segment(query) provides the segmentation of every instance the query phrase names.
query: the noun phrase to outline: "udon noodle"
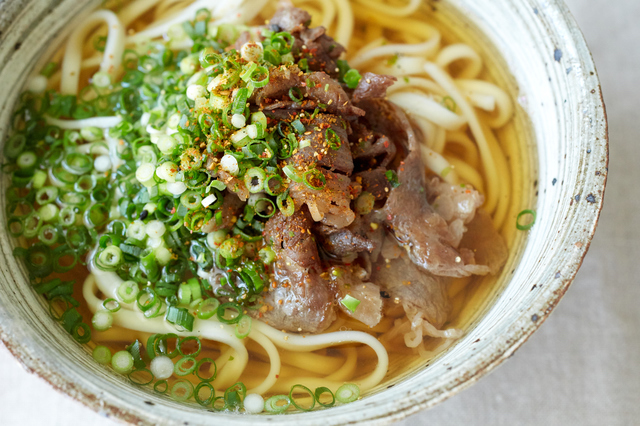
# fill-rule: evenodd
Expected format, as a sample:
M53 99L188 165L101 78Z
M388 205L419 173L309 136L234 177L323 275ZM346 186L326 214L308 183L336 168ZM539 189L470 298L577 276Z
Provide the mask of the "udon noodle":
M404 110L421 141L420 158L430 174L449 184L459 187L469 185L484 195L483 209L489 214L495 227L509 243L512 238L512 221L517 211L512 185L519 170L510 166L508 153L510 141L500 139L496 132L508 125L514 114L513 101L503 88L488 79L482 53L462 42L445 43L441 31L431 24L430 10L422 0L295 0L293 4L308 11L312 17L311 27L324 26L335 40L347 48L346 58L353 69L396 77L396 82L387 89L387 99ZM77 268L60 276L83 280L83 286L76 286L73 295L83 303L78 309L86 317L103 310L110 299L118 300L120 309L112 313L113 327L104 331L94 331L88 346L104 345L116 351L133 341L148 342L151 335L175 333L179 337L193 336L202 339L202 355L213 359L209 373L216 376L212 384L218 395L239 381L245 384L248 394L272 395L286 393L297 383L312 389L326 387L334 390L346 383L355 383L363 393L371 391L394 379L402 369L398 364L416 365L399 360L418 359L424 364L461 337L464 331L450 326L439 328L423 318L407 316L398 303L397 309L389 309L373 328L341 312L325 331L315 334L282 331L260 320L254 320L246 337L238 338L236 326L209 319L196 318L191 331L179 330L161 316L150 318L131 301L123 301L120 293L124 280L114 272L96 267L94 256L89 256L89 275ZM194 43L184 32L180 23L191 20L204 9L209 11L209 29L225 25L247 25L250 32L258 25L264 25L276 11L277 3L265 0L198 0L194 2L177 0L137 0L126 3L108 2L106 7L76 21L66 41L46 58L46 62L61 63L59 70L46 76L36 72L29 80L27 88L35 94L50 90L77 97L92 96L86 89L90 84L106 86L122 78L128 51L155 40L163 40L175 51L191 49ZM116 173L124 163L119 157L120 141L108 131L122 123L122 117L112 115L75 119L46 117L47 123L60 129L79 132L87 128L101 129L94 140L105 142L85 145L85 153L106 156L101 171ZM447 287L448 296L455 301L452 317L460 312L465 291L480 280L469 275L454 279ZM53 186L65 186L50 172L48 178ZM146 128L149 134L159 133L147 119ZM211 278L201 268L197 274L204 280ZM172 376L167 386L179 378Z

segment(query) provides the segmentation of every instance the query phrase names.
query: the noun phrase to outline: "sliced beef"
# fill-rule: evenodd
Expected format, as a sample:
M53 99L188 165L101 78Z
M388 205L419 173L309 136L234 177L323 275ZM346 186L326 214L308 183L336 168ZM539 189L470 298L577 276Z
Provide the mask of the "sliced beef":
M400 185L392 189L384 207L388 224L401 245L405 247L412 261L424 270L438 276L460 277L475 274L485 274L489 272L489 267L473 264L473 259L468 256L461 256L454 246L457 242L451 233L447 222L428 204L425 188L425 170L422 162L417 138L407 118L399 108L391 104L380 109L385 115L394 110L395 118L389 117L389 122L378 126L397 127L404 130L394 135L404 139L404 145L408 151L408 155L400 164L397 172Z
M330 255L339 258L347 257L355 253L365 252L372 252L376 247L375 242L360 234L355 232L348 228L339 229L322 224L317 224L314 228L314 233L317 237L319 243L325 252Z
M276 26L275 31L285 31L291 33L298 33L307 28L311 21L311 15L307 12L305 10L294 7L290 4L285 4L279 8L269 22L269 26Z
M448 223L450 232L452 236L452 245L457 248L467 228L464 226L473 219L477 209L484 203L484 196L472 188L467 186L454 185L443 181L440 178L434 177L427 186L429 203L433 208L435 212L439 215Z
M214 217L201 227L201 232L210 233L222 229L231 229L242 212L244 207L244 202L239 199L234 193L226 192L224 195L224 200L222 206L217 211L221 211L221 220L219 224Z
M364 115L363 111L353 105L349 97L339 83L328 75L322 72L303 73L296 65L282 66L271 70L269 77L269 84L263 88L256 90L250 100L266 110L272 110L281 108L299 110L314 110L318 108L328 113L335 114L347 119L352 119ZM289 96L291 88L295 88L294 98L300 97L301 101L295 101Z
M336 300L340 309L349 316L365 324L370 327L376 326L380 321L382 317L382 313L383 301L380 292L380 287L374 283L362 281L362 277L366 272L362 270L359 274L355 267L341 266L330 268L327 275L333 289L336 294ZM341 301L347 296L351 296L360 302L357 306L354 311L347 308Z
M318 255L317 246L311 231L313 223L307 210L303 208L296 210L292 216L288 217L279 212L266 222L264 233L265 242L272 247L277 254L281 253L289 258L302 267L307 268L319 268L320 263L320 259Z
M415 347L421 342L423 334L431 335L437 337L453 337L454 331L443 331L439 330L445 323L451 310L451 306L447 294L446 279L432 275L421 270L404 256L393 260L386 264L374 269L373 280L391 296L387 300L388 308L394 308L397 303L401 304L410 322L414 337L413 344L405 339L409 347Z
M482 209L478 209L472 221L467 224L467 231L464 235L460 244L461 252L467 250L473 253L477 262L482 265L487 265L493 275L497 274L507 260L508 254L508 249L503 237L497 232L494 226L490 215Z
M263 300L263 307L252 314L270 325L279 329L295 332L317 333L326 329L335 320L335 312L333 308L334 297L327 284L320 276L320 261L314 238L310 231L312 222L306 209L299 209L289 218L278 212L267 222L264 233L265 241L270 244L277 256L274 269L275 288L270 287Z
M309 146L299 149L288 162L297 167L301 165L308 166L315 164L315 165L340 172L350 175L354 166L349 145L345 121L335 115L319 114L313 119L306 124L306 132L302 135L297 137L302 141L308 141Z
M362 77L353 93L352 99L355 103L367 99L381 99L386 97L387 89L397 81L396 77L385 75L380 75L369 72L366 72Z
M351 224L355 218L355 214L350 207L351 202L354 197L354 190L349 177L341 174L321 169L317 169L325 176L326 183L324 188L320 190L314 190L309 188L303 183L292 182L289 188L291 197L294 199L297 210L301 205L306 204L314 221L338 228L343 228Z
M354 174L352 178L362 186L362 190L370 193L374 196L376 200L382 200L387 198L392 188L390 183L386 175L386 169L382 168L377 168L377 169L359 172Z
M281 6L269 23L275 31L284 30L294 35L295 41L292 51L293 55L298 59L305 58L311 71L323 71L335 78L338 74L336 61L346 49L332 38L326 34L326 29L322 27L308 28L311 21L311 17L306 11L296 8L291 5Z
M326 34L325 28L321 27L303 30L300 34L300 42L297 42L293 53L303 58L307 59L309 69L313 71L321 71L326 73L336 79L339 73L337 70L337 60L346 50L342 45Z
M352 123L353 134L349 137L352 145L352 155L359 170L366 170L371 168L388 166L396 156L397 150L395 143L384 135L377 134L371 131L363 123Z

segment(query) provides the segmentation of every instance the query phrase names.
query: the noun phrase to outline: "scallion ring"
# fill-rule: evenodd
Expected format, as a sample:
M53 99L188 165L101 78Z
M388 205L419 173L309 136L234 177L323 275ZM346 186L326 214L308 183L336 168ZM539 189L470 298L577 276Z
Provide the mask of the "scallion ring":
M178 351L181 355L195 357L199 355L201 351L202 347L201 341L198 337L192 336L188 336L178 341L177 346ZM183 345L194 340L197 344L197 349L189 354L186 350L186 347L183 351Z
M354 401L358 399L360 395L360 389L357 385L353 384L344 384L337 389L335 396L336 400L342 403L349 403Z
M263 169L256 167L251 167L245 174L244 181L246 186L251 193L257 193L262 192L266 177L266 173Z
M188 380L182 379L175 382L171 388L170 395L174 400L182 402L187 400L191 398L194 392L194 388L192 384Z
M339 150L341 146L342 142L340 136L332 129L328 129L325 133L325 137L328 145L332 150Z
M516 221L516 228L522 231L526 231L531 229L535 223L536 219L536 211L529 209L521 211L517 216ZM523 224L520 219L525 216L531 216L531 218L528 222Z
M210 358L203 358L197 362L194 372L197 377L203 382L210 382L216 379L217 373L217 366L214 360ZM209 373L213 367L213 373L208 377L204 377L201 374L202 366L208 363L212 365L208 369Z
M218 308L220 304L218 300L214 298L210 298L202 301L200 303L197 310L197 317L201 319L208 319L215 315Z
M316 190L322 190L326 185L326 179L323 173L319 169L313 168L306 171L303 175L303 182L309 189Z
M205 407L210 406L212 402L215 397L215 389L210 383L206 382L200 382L195 388L194 393L194 397L197 403ZM206 388L208 392L208 396L206 399L202 399L200 395L201 390Z
M265 411L275 414L285 412L291 405L291 398L287 395L275 395L265 400Z
M314 393L308 388L300 384L295 384L297 385L293 385L290 391L289 398L292 404L298 409L304 411L311 411L315 406L316 401ZM302 393L307 393L311 397L311 401L309 406L304 406L296 401L294 397L294 393Z
M237 304L232 302L221 304L218 308L216 312L217 317L220 322L228 324L234 324L238 323L243 316L242 310L241 306ZM234 317L232 313L231 318L225 317L227 308L231 310L236 311L236 315Z
M325 387L318 387L315 391L315 396L316 400L321 406L326 407L332 407L335 403L336 399L334 394L333 393L329 388ZM321 402L321 396L327 393L331 396L331 401L326 403Z
M185 356L179 360L174 366L174 373L179 376L185 376L193 373L196 367L197 362L193 356Z
M244 339L250 334L252 326L252 321L251 317L247 315L243 315L237 323L235 327L235 336L240 339Z

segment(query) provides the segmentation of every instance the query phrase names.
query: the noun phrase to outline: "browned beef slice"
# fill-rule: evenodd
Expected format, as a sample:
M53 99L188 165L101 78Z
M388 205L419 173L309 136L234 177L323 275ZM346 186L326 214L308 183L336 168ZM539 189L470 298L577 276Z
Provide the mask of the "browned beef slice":
M471 222L467 224L467 231L464 235L460 244L461 249L467 249L473 252L475 257L476 262L482 265L487 265L490 269L492 274L497 274L507 260L508 254L508 249L503 237L497 232L494 226L490 215L482 209L477 210L474 218Z
M310 145L304 148L300 148L295 155L291 158L289 162L295 165L310 165L314 164L331 170L335 170L349 175L353 170L353 162L349 145L345 121L335 115L319 114L306 125L306 132L298 139L310 141Z
M277 26L280 30L292 33L299 32L307 28L311 20L311 15L304 10L286 4L279 8L269 22L269 25L273 26Z
M272 218L267 221L264 232L264 237L267 244L271 245L276 253L282 253L304 268L318 268L320 260L318 255L317 246L313 236L310 232L311 227L313 223L308 212L305 208L298 208L291 217L284 216L281 212L277 212Z
M377 169L359 172L353 175L353 179L362 185L362 190L371 193L378 200L382 200L388 197L391 189L391 186L385 174L387 169L381 168L377 168Z
M387 89L398 79L392 76L375 74L367 71L362 77L353 93L352 100L356 102L366 99L386 98Z
M421 160L418 140L407 118L399 108L389 104L391 110L395 110L396 118L384 126L398 126L403 129L402 133L396 133L396 138L403 138L409 153L397 170L400 185L391 191L384 208L387 217L387 221L399 243L407 248L411 260L424 270L439 276L463 277L473 274L485 274L490 271L487 266L466 264L473 261L465 255L464 259L453 246L454 238L450 232L446 221L434 211L427 201L425 186L425 170Z
M338 115L347 119L365 115L362 110L353 106L349 97L339 83L323 72L303 73L296 65L291 66L282 66L271 70L268 85L255 91L251 98L251 101L267 110L279 108L313 110L317 108L329 113ZM299 92L293 96L303 96L303 100L299 102L292 100L289 94L290 89L295 87Z
M355 214L350 207L351 202L354 197L353 191L354 191L350 178L341 174L322 169L318 169L325 176L326 184L323 189L319 190L310 189L303 183L292 182L289 188L291 196L294 200L298 209L300 205L306 204L314 221L323 223L338 228L342 228L351 224L355 218Z
M388 303L395 304L397 299L402 305L409 319L413 320L417 313L437 328L441 327L446 321L451 309L446 287L446 281L442 278L434 276L421 270L404 257L392 260L388 263L374 269L373 281L389 293Z
M317 333L326 329L336 317L333 305L334 297L327 284L320 276L320 263L316 244L313 237L310 233L311 221L305 209L300 209L288 218L279 212L266 223L264 236L265 241L271 245L277 256L274 266L274 276L276 287L270 287L263 300L264 308L253 312L254 316L279 329L297 332Z
M337 257L343 257L348 256L354 253L364 252L362 251L372 252L376 247L375 243L364 236L354 232L348 228L339 229L322 224L316 224L313 231L322 247L327 253Z
M222 206L217 210L221 212L222 221L218 224L214 217L202 226L201 232L210 233L222 229L231 229L237 219L241 213L244 207L244 203L233 193L227 191L224 194L224 200Z
M333 304L335 296L330 290L327 284L318 274L310 272L285 256L283 256L275 263L274 272L275 278L278 284L276 288L270 288L264 298L264 310L251 311L255 317L280 330L308 333L321 333L334 321L336 316Z
M326 73L336 79L339 73L337 69L337 60L346 50L343 46L327 35L324 27L315 28L303 30L300 34L300 42L296 44L296 48L300 50L296 53L301 57L307 59L309 69L313 71L321 71Z

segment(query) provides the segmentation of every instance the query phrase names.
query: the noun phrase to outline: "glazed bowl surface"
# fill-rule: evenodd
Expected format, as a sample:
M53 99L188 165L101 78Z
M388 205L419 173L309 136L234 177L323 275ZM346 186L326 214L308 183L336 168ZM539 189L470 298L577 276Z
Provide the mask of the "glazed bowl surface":
M592 239L602 206L607 175L608 148L606 115L595 67L583 37L567 8L561 0L442 0L432 3L444 25L448 23L488 47L485 51L501 68L517 103L516 128L523 141L522 151L530 179L521 183L526 204L537 211L537 221L532 230L519 236L490 301L478 314L462 339L428 365L386 389L367 396L356 402L327 410L281 416L241 416L217 413L216 420L228 424L302 424L388 423L434 405L469 386L509 357L545 320L566 291L580 266ZM212 421L213 413L176 403L130 385L126 380L103 369L48 315L47 308L28 283L24 269L12 255L13 244L4 226L0 231L0 339L27 370L40 376L56 388L102 414L136 424L204 424ZM27 76L49 46L67 33L70 21L99 5L99 1L51 0L13 0L0 2L0 133L0 140L6 140L11 115ZM0 198L4 204L7 181L0 183ZM3 207L0 211L0 223L7 223Z

